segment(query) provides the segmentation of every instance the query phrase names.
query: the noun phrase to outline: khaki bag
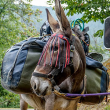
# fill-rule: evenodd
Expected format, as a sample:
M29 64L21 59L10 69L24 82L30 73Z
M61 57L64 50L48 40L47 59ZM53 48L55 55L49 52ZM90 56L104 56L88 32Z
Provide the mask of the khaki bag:
M107 69L102 65L103 64L95 60L88 57L86 57L86 73L85 71L87 81L86 82L86 87L85 94L99 93L103 93L108 91L109 81L109 74L108 76ZM81 99L81 103L88 104L97 104L103 101L103 100L105 96L103 95L99 95L101 96L92 96L82 97Z
M1 83L3 87L9 91L19 94L28 93L32 93L31 85L30 84L30 80L32 73L34 70L36 66L40 56L43 48L46 42L45 41L42 37L38 37L40 38L30 38L27 40L22 41L18 43L13 46L7 51L5 55L2 63L1 78Z

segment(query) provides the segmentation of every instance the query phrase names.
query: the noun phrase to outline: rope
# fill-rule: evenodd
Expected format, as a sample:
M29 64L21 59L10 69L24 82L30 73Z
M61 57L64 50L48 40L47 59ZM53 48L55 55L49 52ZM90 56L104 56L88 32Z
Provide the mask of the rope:
M86 94L75 94L67 93L66 96L69 97L81 96L82 97L92 96L105 95L110 95L110 92L106 92L104 93L98 93Z
M88 47L90 45L88 44L83 40L82 40Z
M79 25L81 31L85 30L84 29L84 21L81 19L77 19L73 21L72 21L70 25L71 27L71 29L75 27L75 25ZM81 24L79 21L83 22L82 23L82 27ZM74 23L74 24L73 25L73 23Z
M42 37L48 36L52 35L51 34L47 34Z

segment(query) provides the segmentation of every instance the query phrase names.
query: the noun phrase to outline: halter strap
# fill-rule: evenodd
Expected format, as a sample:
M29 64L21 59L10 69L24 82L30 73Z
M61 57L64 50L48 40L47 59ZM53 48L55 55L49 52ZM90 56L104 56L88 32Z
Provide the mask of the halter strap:
M37 72L33 72L32 76L39 77L49 78L48 77L48 75L46 74L42 74Z
M48 78L52 84L53 89L54 91L54 86L56 86L56 88L59 92L60 90L60 89L57 85L54 79L54 77L58 75L59 73L60 71L61 73L61 69L58 69L57 68L53 69L49 74L42 74L37 72L33 72L32 76L39 77Z
M61 69L58 69L57 68L53 69L49 74L42 74L37 72L33 72L32 76L40 77L49 78L53 78L58 75L59 72L61 72Z

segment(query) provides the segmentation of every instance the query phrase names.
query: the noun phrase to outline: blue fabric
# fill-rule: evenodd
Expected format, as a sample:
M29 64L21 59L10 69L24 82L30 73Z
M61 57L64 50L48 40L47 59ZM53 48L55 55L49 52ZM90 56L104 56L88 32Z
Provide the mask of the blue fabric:
M101 81L101 89L100 93L102 93L106 92L107 88L107 73L106 72L102 70ZM102 99L105 97L103 95L99 97Z
M27 40L24 40L16 44L9 49L5 55L4 60L3 58L2 66L1 77L3 82L7 84L10 88L16 87L18 84L20 80L23 69L23 67L24 67L28 52L28 47L33 46L35 45L37 49L38 48L43 48L46 42L41 41L43 40L38 40L41 38L31 38ZM25 45L23 44L28 44L23 47L22 48L19 53L19 55L18 52L22 45ZM8 77L8 73L10 75L11 73L12 77L11 79L9 75ZM16 65L14 66L14 70L12 69L13 65ZM9 71L12 70L12 73ZM17 56L17 60L16 60L16 56ZM15 60L16 62L15 64L14 64ZM18 57L17 55L18 54Z
M19 54L17 58L16 66L15 66L12 77L11 84L12 85L16 86L20 80L23 69L26 59L28 51L28 47L27 49L26 47L22 49Z
M106 72L102 70L101 83L101 92L105 92L106 90L106 85L107 81L106 83L107 77Z
M89 57L86 57L86 65L90 67L97 68L103 69L101 68L103 67L102 63L99 62Z
M8 51L5 55L5 56L2 63L2 69L1 74L2 78L4 81L5 82L6 82L8 73L11 68L12 68L13 64L14 61L19 48L19 46L15 46L17 47L11 47L10 51L9 49Z
M11 47L11 48L5 55L4 60L3 58L3 63L1 75L3 80L4 80L5 83L9 83L7 84L10 85L14 87L17 85L20 80L21 76L21 75L25 61L27 56L28 48L24 47L20 52L17 58L17 62L16 62L14 70L12 74L12 78L13 79L9 80L8 74L10 70L13 66L16 56L20 47L20 46L21 45L25 42L27 41L26 40L24 41L23 41L18 44L15 46ZM18 45L19 45L18 47L17 45Z
M25 43L26 42L28 41L26 40L24 40L20 42L15 44L15 45L19 45L19 46Z

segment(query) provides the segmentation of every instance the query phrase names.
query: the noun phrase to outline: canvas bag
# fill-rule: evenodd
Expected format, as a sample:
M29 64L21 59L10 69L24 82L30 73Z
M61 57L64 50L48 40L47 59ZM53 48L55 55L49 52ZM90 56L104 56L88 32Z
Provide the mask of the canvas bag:
M86 83L86 87L85 94L99 93L103 93L108 91L109 81L109 76L107 72L107 70L103 65L103 64L91 58L87 57L86 58L86 70L85 72L87 81ZM89 104L97 104L103 101L103 100L105 96L103 95L99 95L101 96L94 96L82 97L80 101L82 102L80 103Z
M1 71L1 83L3 87L4 88L10 91L18 94L27 93L32 93L30 82L31 75L34 70L36 66L40 56L43 48L46 42L49 37L48 38L44 38L41 37L37 38L30 38L26 40L24 40L16 44L9 49L6 53L3 59Z

